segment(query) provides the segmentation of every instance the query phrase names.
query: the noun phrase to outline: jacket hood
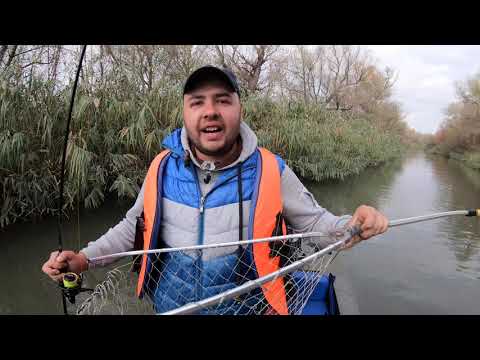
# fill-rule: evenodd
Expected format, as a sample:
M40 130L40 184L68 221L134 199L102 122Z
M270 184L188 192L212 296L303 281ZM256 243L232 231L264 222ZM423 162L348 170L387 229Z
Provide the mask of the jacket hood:
M165 137L162 143L163 147L170 150L175 154L179 156L183 156L184 155L184 151L181 140L181 133L182 129L178 128Z

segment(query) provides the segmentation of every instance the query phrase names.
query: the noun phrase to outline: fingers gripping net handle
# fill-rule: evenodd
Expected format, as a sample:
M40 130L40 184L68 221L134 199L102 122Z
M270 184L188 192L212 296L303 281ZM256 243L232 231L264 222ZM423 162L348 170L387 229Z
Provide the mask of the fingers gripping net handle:
M319 281L338 251L353 234L349 232L333 235L337 241L327 247L321 237L291 238L269 242L270 256L263 260L275 265L277 269L260 278L255 268L260 265L254 256L251 244L233 243L228 246L191 249L148 254L148 259L142 299L138 299L135 294L138 277L137 273L132 271L134 260L107 273L107 279L96 287L94 293L79 306L77 314L206 314L253 315L282 313L282 309L287 309L287 314L300 314ZM331 237L327 243L332 243Z

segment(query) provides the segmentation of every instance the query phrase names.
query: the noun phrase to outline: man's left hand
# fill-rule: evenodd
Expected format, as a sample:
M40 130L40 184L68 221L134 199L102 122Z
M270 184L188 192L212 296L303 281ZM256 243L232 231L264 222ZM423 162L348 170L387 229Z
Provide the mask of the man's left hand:
M360 226L361 231L360 235L355 236L346 243L341 249L348 249L352 247L361 241L366 240L374 236L385 232L388 228L389 221L386 217L373 207L365 205L360 205L355 211L347 226L351 227L355 225Z

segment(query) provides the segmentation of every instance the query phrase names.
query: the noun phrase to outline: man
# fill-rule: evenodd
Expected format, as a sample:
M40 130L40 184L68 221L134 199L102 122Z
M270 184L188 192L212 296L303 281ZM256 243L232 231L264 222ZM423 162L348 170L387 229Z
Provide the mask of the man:
M77 253L71 251L53 252L41 269L54 280L59 280L65 270L79 273L88 269L87 258L131 250L134 246L137 217L144 221L143 248L175 247L238 241L242 239L259 238L271 236L274 225L284 227L284 219L295 233L316 231L325 233L357 224L362 232L351 240L347 247L386 231L389 220L374 208L363 205L356 209L353 216L335 216L317 204L314 198L280 157L257 147L257 137L243 120L239 88L234 74L227 69L205 66L193 72L184 85L183 107L184 127L176 130L165 139L162 145L169 150L163 152L153 161L136 202L123 220L96 241ZM182 305L188 301L198 300L198 290L194 284L202 284L202 298L235 286L235 279L227 279L221 284L207 284L203 275L222 271L217 262L205 258L201 260L185 257L172 259L172 254L163 259L162 280L153 286L145 276L152 268L152 261L143 257L137 293L141 296L146 292L154 299L158 311L165 311ZM253 246L241 263L252 262L254 276L263 276L276 268L264 265L268 258L265 248ZM280 300L272 298L271 293L263 294L276 313L287 313L284 296L281 280L275 290ZM201 267L202 273L194 280L169 271L173 263L180 264L187 270ZM222 264L237 264L240 257L229 252L222 254ZM172 287L183 290L181 302L171 291ZM321 246L329 245L328 240L322 238Z

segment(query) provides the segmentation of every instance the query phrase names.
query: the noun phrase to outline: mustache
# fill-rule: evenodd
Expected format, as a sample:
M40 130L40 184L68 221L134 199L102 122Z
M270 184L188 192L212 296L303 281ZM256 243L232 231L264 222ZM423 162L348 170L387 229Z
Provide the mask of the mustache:
M218 126L224 128L225 128L225 123L222 118L217 118L215 119L206 119L199 121L197 128L200 130L204 129L208 127L214 126Z

